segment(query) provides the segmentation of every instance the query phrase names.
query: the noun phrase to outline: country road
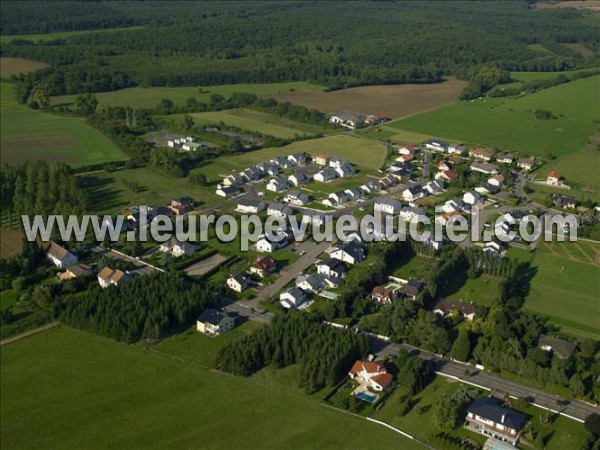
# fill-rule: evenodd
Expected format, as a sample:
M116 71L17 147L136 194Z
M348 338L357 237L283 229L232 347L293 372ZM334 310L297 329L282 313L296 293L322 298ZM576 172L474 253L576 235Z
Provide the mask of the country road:
M61 323L56 321L39 327L32 329L20 334L4 339L0 341L0 346L16 342L20 340L25 338L47 330L57 326Z

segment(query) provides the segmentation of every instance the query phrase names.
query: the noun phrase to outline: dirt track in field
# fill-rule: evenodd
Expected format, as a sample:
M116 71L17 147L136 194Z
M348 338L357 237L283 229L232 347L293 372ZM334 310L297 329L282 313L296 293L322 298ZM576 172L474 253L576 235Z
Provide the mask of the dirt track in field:
M457 100L467 83L450 77L446 82L431 84L416 84L365 86L330 92L316 92L298 91L267 96L282 102L288 101L294 104L298 104L325 112L333 112L345 110L361 114L379 114L394 118L398 118L423 112L453 103Z

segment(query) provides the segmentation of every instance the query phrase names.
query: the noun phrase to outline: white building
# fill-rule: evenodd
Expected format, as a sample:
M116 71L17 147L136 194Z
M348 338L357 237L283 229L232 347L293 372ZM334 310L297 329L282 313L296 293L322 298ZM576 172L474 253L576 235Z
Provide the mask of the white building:
M208 307L196 320L197 326L197 331L212 337L217 336L235 327L235 319L223 312Z
M78 258L72 253L63 247L59 245L54 242L51 242L47 250L47 257L56 267L63 268L76 264L78 262Z

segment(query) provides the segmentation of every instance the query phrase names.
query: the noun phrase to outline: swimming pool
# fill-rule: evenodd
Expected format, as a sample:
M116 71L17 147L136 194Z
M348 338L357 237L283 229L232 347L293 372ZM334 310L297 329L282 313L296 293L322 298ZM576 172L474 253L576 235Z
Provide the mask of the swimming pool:
M356 394L356 397L366 402L371 403L375 402L377 400L378 396L378 395L365 391L363 391Z

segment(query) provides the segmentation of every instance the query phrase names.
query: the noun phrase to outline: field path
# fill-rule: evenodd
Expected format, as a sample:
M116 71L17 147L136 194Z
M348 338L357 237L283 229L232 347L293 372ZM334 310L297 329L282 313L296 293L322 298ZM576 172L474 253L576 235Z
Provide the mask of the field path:
M39 333L55 327L61 324L59 323L61 322L55 321L37 328L32 329L18 335L7 338L0 341L0 346L3 346L7 344L13 343L25 338Z

